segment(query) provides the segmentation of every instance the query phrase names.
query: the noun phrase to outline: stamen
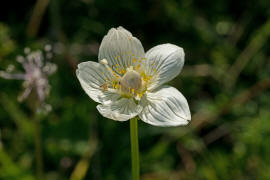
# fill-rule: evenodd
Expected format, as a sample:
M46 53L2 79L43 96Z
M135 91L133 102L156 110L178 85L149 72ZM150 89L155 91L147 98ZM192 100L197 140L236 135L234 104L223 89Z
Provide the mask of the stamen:
M108 88L108 83L107 82L105 83L104 84L99 87L102 88L102 91L106 91Z
M108 66L108 61L106 59L102 59L101 62L106 68L109 72L111 72L112 75L117 79L121 78L116 74L118 73L114 72L112 68Z
M108 61L106 59L102 59L101 62L103 65L108 65Z
M145 58L141 58L142 61L147 59Z

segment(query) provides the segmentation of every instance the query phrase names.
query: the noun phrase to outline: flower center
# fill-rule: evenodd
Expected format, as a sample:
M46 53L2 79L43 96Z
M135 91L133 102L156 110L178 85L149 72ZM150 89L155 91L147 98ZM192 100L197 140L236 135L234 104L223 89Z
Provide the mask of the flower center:
M106 59L102 59L101 62L112 75L112 77L110 80L106 77L104 75L106 73L102 72L102 73L106 82L104 84L100 85L100 88L104 91L109 91L121 94L121 96L130 98L132 97L136 99L136 100L140 100L142 96L143 96L147 89L147 82L148 84L152 77L152 75L147 75L143 72L145 71L140 71L140 67L139 66L135 66L135 68L131 66L123 70L121 70L117 67L118 65L116 64L116 69L118 73L117 73L112 69L113 68L108 66L108 63ZM120 75L124 74L122 77Z
M120 80L121 90L126 93L137 93L141 90L142 86L142 79L141 75L137 72L133 70L128 70Z

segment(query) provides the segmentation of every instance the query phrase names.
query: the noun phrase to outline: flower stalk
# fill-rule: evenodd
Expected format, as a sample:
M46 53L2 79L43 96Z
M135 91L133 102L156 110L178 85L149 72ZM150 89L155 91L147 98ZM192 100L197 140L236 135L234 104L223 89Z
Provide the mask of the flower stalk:
M39 115L38 116L37 112L34 118L34 125L35 129L34 133L35 143L35 148L36 162L37 178L39 180L43 180L43 157L42 148L41 131Z
M131 150L131 154L132 176L132 180L139 180L140 175L139 158L139 151L138 134L138 119L135 117L130 120L130 132Z

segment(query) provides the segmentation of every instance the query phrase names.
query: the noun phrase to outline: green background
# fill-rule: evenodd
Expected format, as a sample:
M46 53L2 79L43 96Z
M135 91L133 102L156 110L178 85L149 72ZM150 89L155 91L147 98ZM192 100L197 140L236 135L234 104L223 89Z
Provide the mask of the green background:
M41 117L44 180L77 180L74 174L79 173L78 179L111 180L124 180L131 179L129 129L129 122L117 122L104 118L97 112L95 103L83 91L75 75L77 64L84 61L97 61L98 49L100 42L109 29L113 27L123 26L141 41L146 51L157 44L172 43L185 48L185 65L180 75L169 83L182 92L189 102L192 118L191 123L186 127L160 128L139 122L139 137L141 161L141 180L220 179L270 179L270 44L269 40L270 30L270 0L252 0L248 1L220 0L203 1L199 0L146 0L142 1L130 0L107 1L103 0L30 0L28 1L8 1L0 5L0 69L5 70L9 64L14 64L18 70L22 69L16 61L16 56L22 54L25 47L29 47L33 50L41 49L47 44L51 44L55 53L52 61L58 65L58 71L50 77L51 92L46 102L52 105L52 111ZM34 99L31 95L24 103L17 103L17 97L23 89L21 81L0 80L0 180L34 180L36 172L34 137L34 117L31 109Z

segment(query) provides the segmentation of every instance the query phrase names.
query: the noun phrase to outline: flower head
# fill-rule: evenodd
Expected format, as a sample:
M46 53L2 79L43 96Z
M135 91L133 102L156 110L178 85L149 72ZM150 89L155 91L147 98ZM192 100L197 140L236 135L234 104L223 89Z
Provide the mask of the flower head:
M46 44L45 49L45 53L39 50L37 51L32 51L28 48L25 48L25 57L23 56L19 56L17 57L17 61L22 64L22 66L25 71L24 73L21 72L17 73L13 73L14 69L14 65L9 65L6 71L0 71L0 77L7 79L10 79L23 80L23 87L25 88L23 92L18 98L19 101L22 101L28 97L32 90L35 90L39 100L41 103L41 105L47 105L43 102L45 101L45 97L48 96L50 90L50 86L48 80L48 76L52 74L56 71L57 67L55 64L45 61L45 59L50 59L52 56L51 50L51 46ZM48 106L44 107L48 109Z
M97 107L98 111L105 117L115 120L121 121L125 121L138 115L141 120L152 125L161 126L174 126L187 124L191 117L189 107L186 99L178 90L170 86L163 85L177 76L180 72L184 64L184 52L182 48L172 44L164 44L156 46L145 53L141 42L128 31L122 27L110 29L107 35L103 39L99 49L99 63L91 61L84 62L79 64L76 73L82 87L91 99L99 103Z

